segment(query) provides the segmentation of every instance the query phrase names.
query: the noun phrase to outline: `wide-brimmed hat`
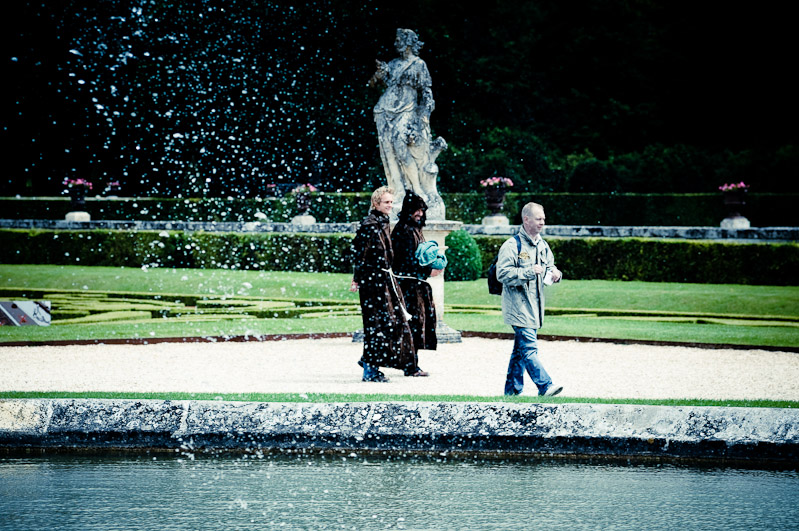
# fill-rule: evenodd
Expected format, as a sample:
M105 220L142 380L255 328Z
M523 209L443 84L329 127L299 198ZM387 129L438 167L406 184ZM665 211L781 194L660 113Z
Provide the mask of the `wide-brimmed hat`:
M444 269L447 264L447 259L444 255L442 250L440 250L436 241L426 241L419 244L416 251L416 257L420 265L425 266L430 266L434 269Z

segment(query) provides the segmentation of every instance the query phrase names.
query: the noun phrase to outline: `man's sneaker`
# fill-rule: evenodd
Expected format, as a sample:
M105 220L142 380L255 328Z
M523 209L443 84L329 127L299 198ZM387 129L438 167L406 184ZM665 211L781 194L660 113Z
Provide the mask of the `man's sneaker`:
M389 382L389 380L382 372L378 372L376 375L370 378L363 378L362 381L367 382Z
M543 394L542 396L553 396L557 395L563 391L563 386L557 386L553 384L551 384Z

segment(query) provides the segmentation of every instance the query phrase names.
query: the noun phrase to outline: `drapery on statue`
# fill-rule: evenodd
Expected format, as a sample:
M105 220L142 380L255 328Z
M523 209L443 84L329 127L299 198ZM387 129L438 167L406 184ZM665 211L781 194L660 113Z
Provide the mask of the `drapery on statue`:
M425 62L417 56L423 44L413 30L397 29L395 47L400 56L387 63L377 60L377 70L369 81L369 86L383 85L387 87L373 110L378 133L381 157L389 186L395 190L394 217L402 204L406 189L411 190L422 197L428 206L427 220L445 220L445 207L436 187L438 169L435 160L439 153L447 148L446 141L440 137L433 142L430 127L430 116L435 107L432 91L432 81Z

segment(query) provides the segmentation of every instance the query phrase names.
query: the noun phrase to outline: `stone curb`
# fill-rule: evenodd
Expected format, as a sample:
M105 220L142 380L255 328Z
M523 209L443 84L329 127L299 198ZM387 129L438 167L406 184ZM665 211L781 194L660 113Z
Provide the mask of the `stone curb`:
M320 223L304 224L277 222L200 222L178 221L120 221L110 220L80 221L25 219L0 219L0 228L62 230L123 230L146 231L160 230L222 232L355 233L359 223ZM548 225L545 234L550 236L573 238L593 237L610 238L652 238L743 241L756 242L799 242L799 227L760 227L744 229L730 229L719 227L689 226L620 226ZM494 225L464 224L448 220L437 222L447 224L446 230L456 230L460 228L474 235L510 236L518 231L519 225Z
M742 461L754 464L798 465L799 461L799 410L774 408L694 407L594 404L415 403L408 402L332 403L268 403L185 401L73 399L0 399L0 452L38 449L83 450L117 449L250 450L298 450L436 453L445 452L485 455L502 455Z

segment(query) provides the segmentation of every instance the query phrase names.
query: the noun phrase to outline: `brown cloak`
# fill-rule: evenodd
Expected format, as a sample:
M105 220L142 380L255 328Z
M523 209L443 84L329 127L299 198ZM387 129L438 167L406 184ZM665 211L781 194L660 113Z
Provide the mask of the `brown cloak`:
M401 291L388 271L392 267L393 255L390 236L388 216L373 210L362 222L353 241L354 281L358 283L364 331L364 347L361 362L377 367L388 367L404 370L414 367L414 352L412 336L409 325L402 311L403 300Z

